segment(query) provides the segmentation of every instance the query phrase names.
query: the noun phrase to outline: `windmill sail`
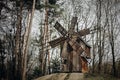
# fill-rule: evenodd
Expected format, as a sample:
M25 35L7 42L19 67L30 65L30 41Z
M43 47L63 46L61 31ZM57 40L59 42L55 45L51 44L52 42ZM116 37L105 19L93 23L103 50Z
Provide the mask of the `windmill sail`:
M90 29L88 28L86 29L81 30L78 32L79 36L84 36L90 34Z
M49 42L50 46L53 48L57 46L62 43L65 43L63 42L67 39L65 37L61 37L59 38L58 38Z
M85 52L87 58L90 58L90 47L91 49L90 45L87 44L83 39L79 37L80 41L80 44L82 48Z
M55 26L54 26L56 30L62 34L64 37L67 33L67 32L62 26L59 22L56 22Z
M68 32L70 33L68 34L72 34L74 32L75 26L77 22L77 17L73 17L71 21L71 25Z

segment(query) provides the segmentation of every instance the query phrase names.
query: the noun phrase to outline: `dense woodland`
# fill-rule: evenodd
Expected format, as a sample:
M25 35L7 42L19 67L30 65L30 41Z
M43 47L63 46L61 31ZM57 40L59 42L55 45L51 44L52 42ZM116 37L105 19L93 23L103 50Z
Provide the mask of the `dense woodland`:
M61 50L61 46L56 47L51 49L48 43L49 41L61 36L55 29L54 27L53 27L56 21L59 21L65 29L69 30L70 21L73 16L77 16L78 18L77 26L75 26L76 31L79 30L86 28L90 28L91 31L89 35L82 37L91 47L91 58L89 61L89 73L106 74L111 75L115 77L120 77L120 0L0 0L0 80L29 80L34 79L41 76L57 72L60 72L61 59L60 56Z

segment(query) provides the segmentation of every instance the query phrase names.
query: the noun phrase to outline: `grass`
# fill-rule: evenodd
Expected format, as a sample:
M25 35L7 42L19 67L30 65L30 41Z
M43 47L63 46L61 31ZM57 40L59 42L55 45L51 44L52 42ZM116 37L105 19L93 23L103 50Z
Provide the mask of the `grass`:
M120 80L120 78L117 78L110 75L104 74L85 74L84 79L85 80Z

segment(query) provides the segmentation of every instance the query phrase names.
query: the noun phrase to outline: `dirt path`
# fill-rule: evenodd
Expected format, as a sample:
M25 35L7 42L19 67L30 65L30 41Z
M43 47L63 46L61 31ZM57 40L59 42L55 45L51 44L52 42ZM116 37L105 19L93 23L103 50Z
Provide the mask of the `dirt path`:
M48 75L35 79L36 80L82 80L84 76L83 73L57 73L55 74Z

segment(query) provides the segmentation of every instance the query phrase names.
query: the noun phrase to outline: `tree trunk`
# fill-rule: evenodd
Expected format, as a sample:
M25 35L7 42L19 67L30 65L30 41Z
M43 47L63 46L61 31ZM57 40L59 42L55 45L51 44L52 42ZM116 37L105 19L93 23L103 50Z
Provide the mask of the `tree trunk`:
M92 73L94 73L95 69L95 50L94 37L94 33L92 36L92 41L93 49L92 53L93 51L93 56L92 69Z
M47 46L48 44L47 42L48 42L48 39L50 39L48 38L48 6L47 5L48 5L48 0L45 0L45 26L44 26L44 34L43 35L44 35L43 43L45 43L45 45L44 46ZM44 58L42 59L42 74L45 75L47 72L46 71L48 71L46 70L47 68L46 69L47 55L49 59L49 51L48 51L48 47L47 47L43 49L42 58ZM48 63L50 63L48 62ZM48 60L49 61L49 60Z
M101 49L101 0L98 0L97 3L97 21L98 33L97 31L98 35L98 55L99 59L98 66L98 73L102 72L101 71L102 58L101 54L102 56Z
M32 13L30 10L28 14L28 19L25 35L24 33L24 38L23 51L23 62L22 60L23 67L22 65L23 69L22 80L26 80L26 76L27 68L26 70L27 66L27 57L28 49L29 37L30 35L32 22L34 14L35 6L35 4L36 0L33 0Z
M111 40L110 41L112 53L112 60L113 66L112 64L113 75L116 76L116 69L115 58L114 45L114 39L113 30L113 26L111 24Z
M14 75L14 79L22 80L21 79L21 73L22 75L21 70L21 54L20 50L21 44L21 34L22 24L21 26L22 22L22 10L23 6L21 5L23 5L22 0L20 2L20 9L17 13L17 19L18 17L17 26L16 30L17 28L16 32L15 43L15 53L14 51L15 55L15 70L14 68L15 72ZM17 2L16 3L17 5Z

